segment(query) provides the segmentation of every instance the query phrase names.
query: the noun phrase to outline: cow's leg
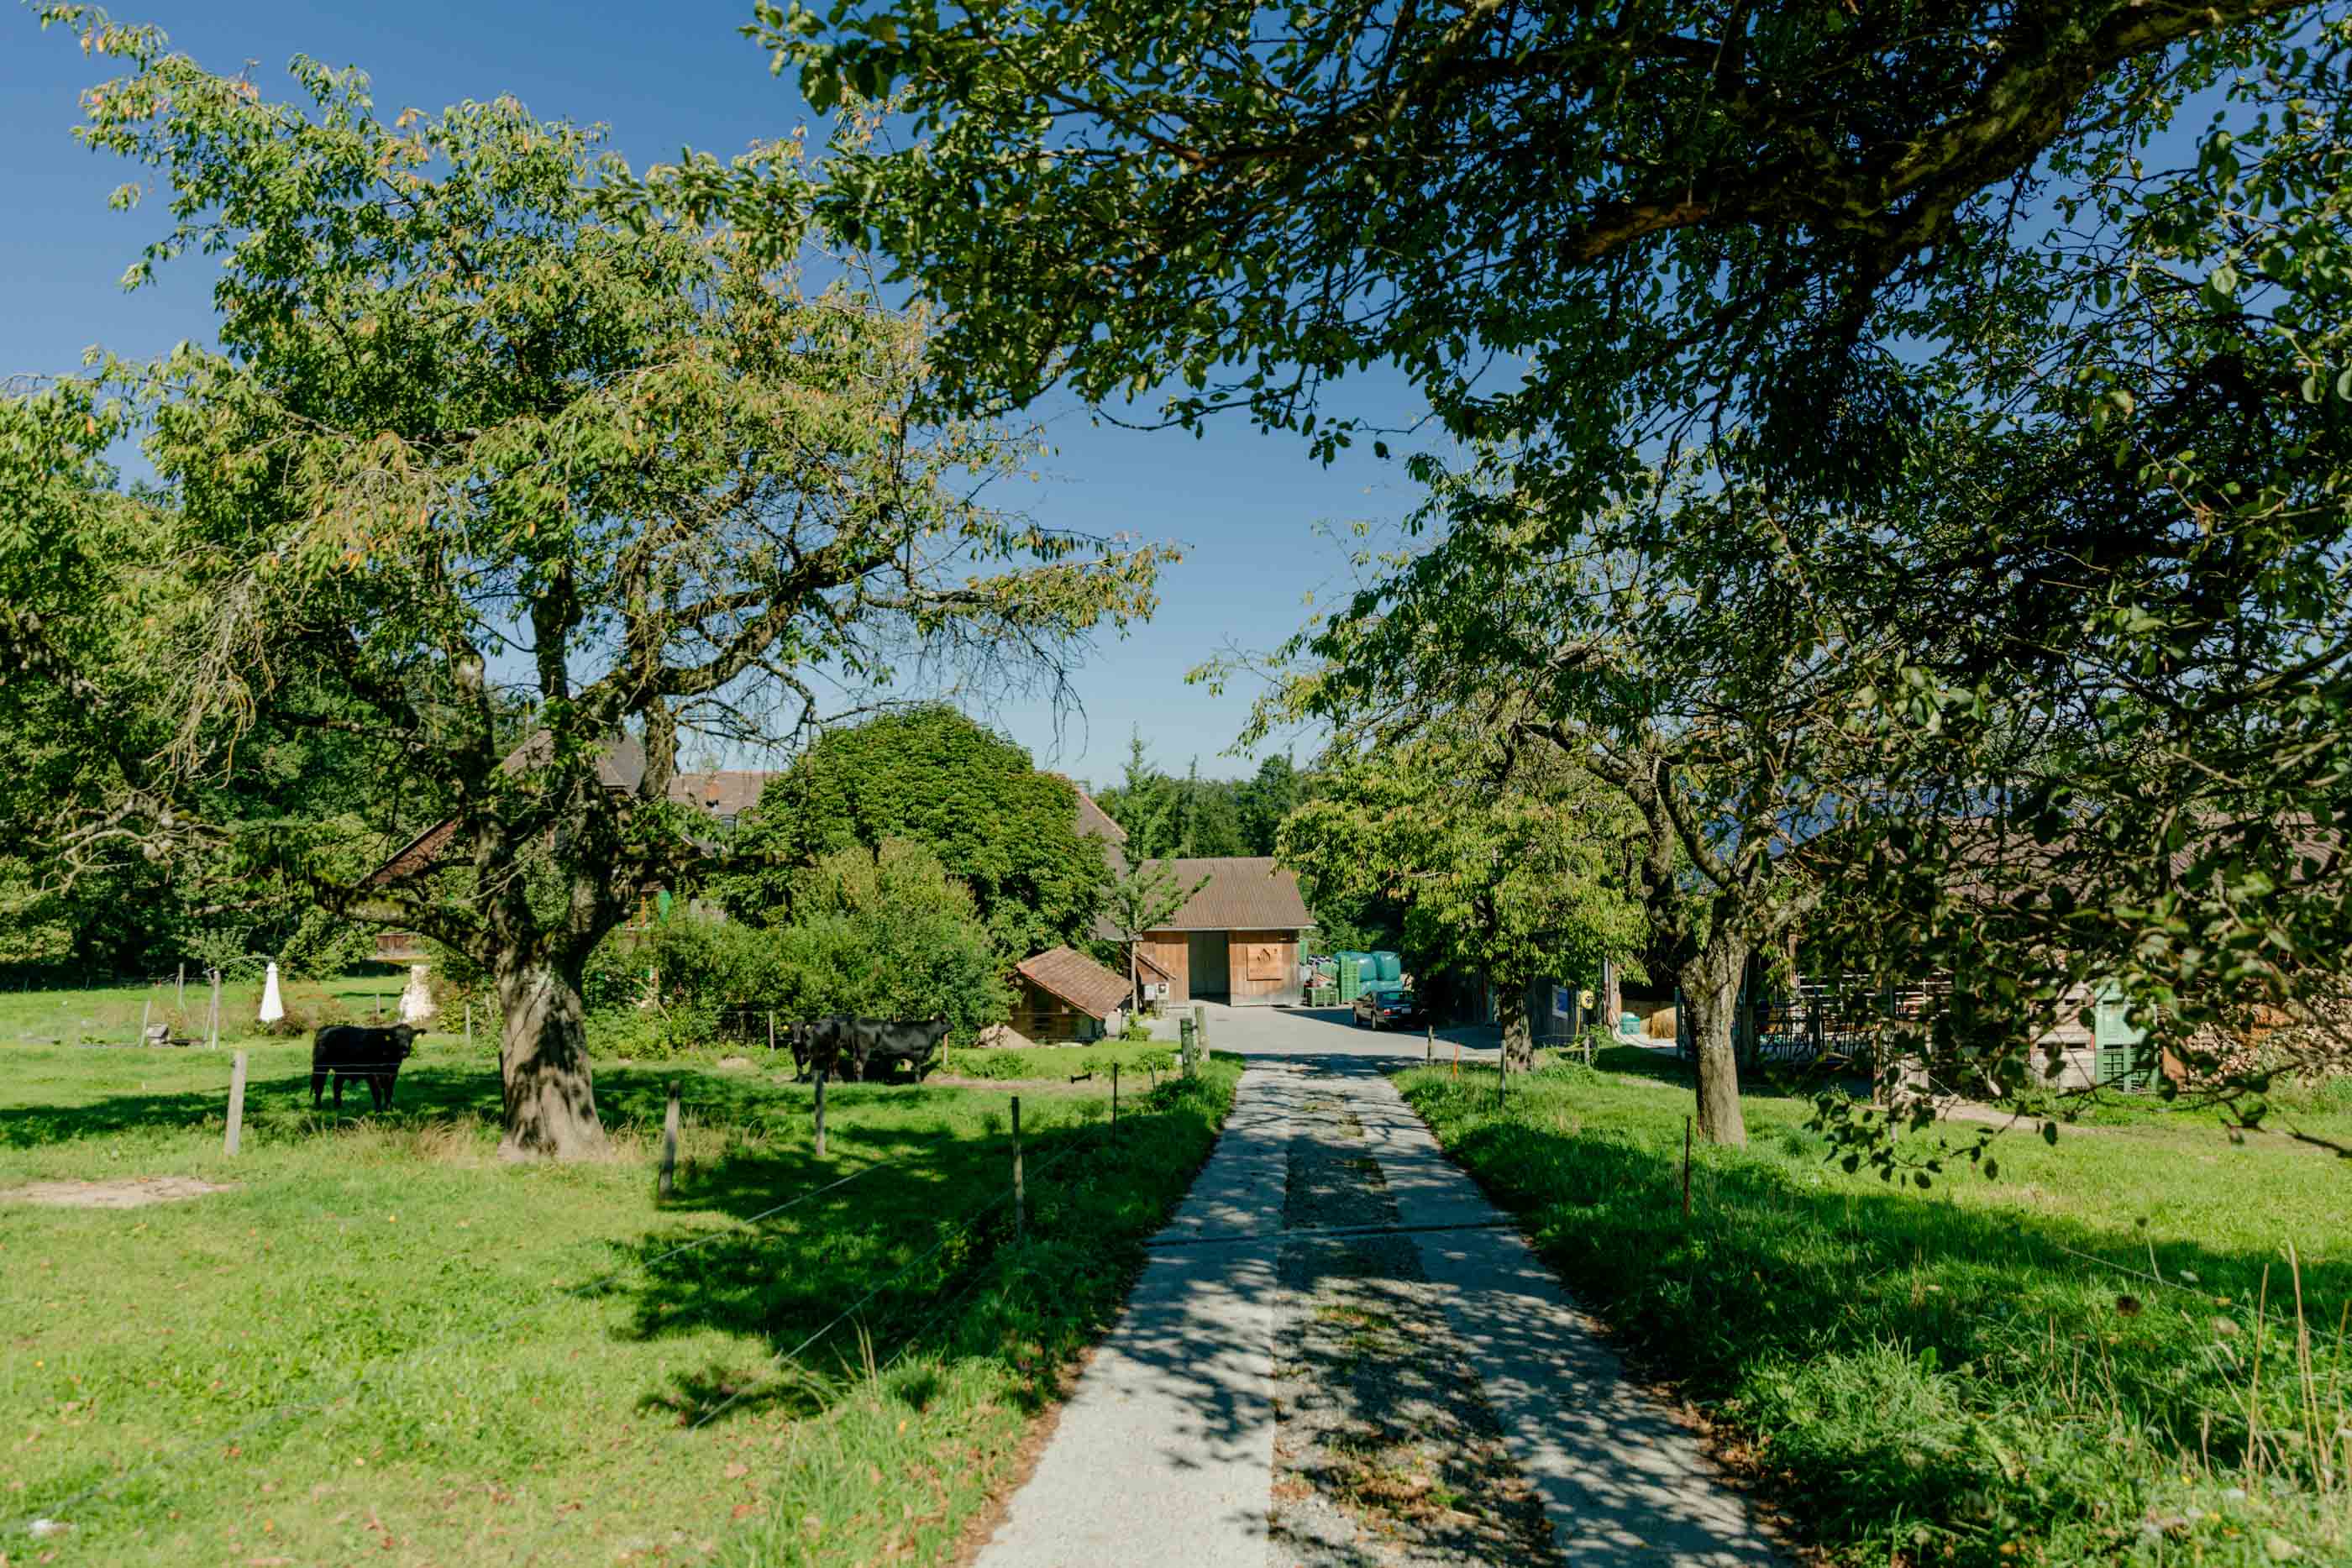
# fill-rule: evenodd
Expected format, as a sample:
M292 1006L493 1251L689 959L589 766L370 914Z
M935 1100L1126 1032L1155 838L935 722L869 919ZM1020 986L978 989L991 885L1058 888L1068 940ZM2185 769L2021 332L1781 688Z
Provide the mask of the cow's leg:
M340 1070L334 1070L332 1073L333 1086L333 1105L337 1115L341 1114L345 1078L345 1074Z
M330 1075L327 1071L314 1068L311 1077L313 1092L313 1106L314 1112L320 1109L323 1101L327 1081Z

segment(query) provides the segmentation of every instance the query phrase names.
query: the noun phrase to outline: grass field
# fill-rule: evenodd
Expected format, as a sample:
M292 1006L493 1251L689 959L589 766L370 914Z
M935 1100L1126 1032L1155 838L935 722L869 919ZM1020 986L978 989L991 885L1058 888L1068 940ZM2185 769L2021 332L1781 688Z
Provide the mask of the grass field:
M1492 1073L1415 1069L1401 1085L1454 1155L1525 1221L1583 1301L1605 1318L1637 1361L1705 1406L1832 1558L1860 1564L2352 1562L2352 1396L2343 1324L2352 1295L2352 1167L2328 1155L2287 1146L2234 1147L2213 1128L2128 1128L2001 1139L1996 1180L1965 1170L1921 1191L1843 1172L1805 1124L1807 1103L1760 1092L1746 1100L1749 1149L1697 1151L1685 1220L1680 1161L1690 1094L1672 1060L1620 1048L1593 1069L1562 1064L1519 1080L1498 1113Z
M0 1025L0 1185L177 1175L231 1186L198 1199L119 1210L0 1203L0 1408L6 1421L0 1548L10 1563L846 1563L938 1559L1007 1475L1027 1419L1050 1399L1061 1367L1115 1312L1148 1235L1188 1185L1230 1103L1237 1069L1212 1062L1197 1087L1124 1093L1116 1145L1100 1082L1024 1095L1028 1238L1011 1243L1007 1093L985 1088L834 1086L826 1160L812 1152L810 1091L772 1071L598 1065L598 1099L619 1151L612 1162L565 1167L502 1166L494 1155L499 1092L491 1051L436 1039L403 1071L394 1113L338 1119L309 1110L307 1041L254 1042L242 1155L220 1148L229 1052L9 1044L27 1001L12 997ZM653 1161L668 1081L683 1082L687 1121L677 1193L657 1202ZM71 1527L37 1542L24 1531L36 1516Z

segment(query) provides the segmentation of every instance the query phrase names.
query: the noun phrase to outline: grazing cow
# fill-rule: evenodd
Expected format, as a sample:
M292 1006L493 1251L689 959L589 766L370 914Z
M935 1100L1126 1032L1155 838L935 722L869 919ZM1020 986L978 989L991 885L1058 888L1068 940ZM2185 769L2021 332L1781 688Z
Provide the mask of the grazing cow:
M417 1030L406 1023L389 1027L331 1026L319 1029L314 1039L311 1075L314 1110L319 1109L329 1076L333 1078L335 1109L340 1112L344 1078L363 1080L370 1090L373 1109L380 1112L390 1108L399 1065L412 1052Z
M850 1030L851 1049L856 1056L856 1076L863 1082L890 1078L897 1064L904 1062L912 1080L918 1082L937 1065L937 1054L950 1025L943 1019L912 1022L858 1019Z
M864 1082L889 1076L897 1063L904 1062L917 1082L936 1067L939 1048L950 1027L944 1019L923 1022L898 1022L835 1016L793 1023L787 1033L798 1076L812 1076L820 1071L832 1079Z
M794 1061L796 1078L812 1078L821 1071L830 1078L841 1076L839 1062L845 1030L854 1020L845 1017L835 1016L792 1023L786 1035Z

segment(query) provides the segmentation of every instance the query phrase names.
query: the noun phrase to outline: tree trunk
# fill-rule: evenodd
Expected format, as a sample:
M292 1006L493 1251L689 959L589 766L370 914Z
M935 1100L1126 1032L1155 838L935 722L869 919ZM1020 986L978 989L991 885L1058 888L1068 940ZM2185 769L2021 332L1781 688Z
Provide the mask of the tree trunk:
M567 1160L599 1157L608 1149L597 1113L583 1023L583 1005L576 963L568 969L544 959L499 966L496 978L504 1017L500 1055L506 1130L499 1149L503 1158L547 1157Z
M1698 1134L1712 1144L1744 1146L1747 1141L1738 1092L1738 1065L1734 1048L1733 1025L1749 946L1746 942L1717 934L1680 969L1677 977L1696 1051L1697 1067L1696 1115Z
M1529 1019L1527 1008L1527 988L1522 983L1503 987L1497 997L1498 1019L1502 1031L1502 1055L1508 1071L1530 1071L1534 1065L1534 1051Z

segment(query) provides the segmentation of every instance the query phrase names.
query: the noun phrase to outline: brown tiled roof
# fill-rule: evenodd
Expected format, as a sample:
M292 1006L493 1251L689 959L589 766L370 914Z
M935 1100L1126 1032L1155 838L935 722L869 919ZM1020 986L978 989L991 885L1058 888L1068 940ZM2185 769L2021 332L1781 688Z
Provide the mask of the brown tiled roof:
M1128 982L1075 949L1066 946L1027 958L1016 967L1018 972L1031 982L1091 1017L1101 1020L1129 1001Z
M730 822L757 800L772 773L763 770L721 770L674 775L667 793L674 803L703 807L712 819ZM380 886L420 873L436 862L457 832L457 822L446 820L422 832L369 875L365 885ZM608 744L597 757L598 780L609 789L634 794L643 782L646 763L641 744L624 735ZM501 770L510 773L546 763L553 747L551 732L542 729L530 733L500 761Z
M432 865L457 833L458 823L450 819L441 822L419 834L369 875L362 885L382 886L419 873Z
M1182 888L1204 882L1171 919L1157 928L1176 930L1248 929L1286 930L1305 928L1313 925L1294 873L1270 857L1221 857L1170 860L1150 863L1171 870Z
M702 808L712 818L730 821L757 804L766 784L775 774L769 770L745 769L677 774L670 782L669 798L675 803Z

